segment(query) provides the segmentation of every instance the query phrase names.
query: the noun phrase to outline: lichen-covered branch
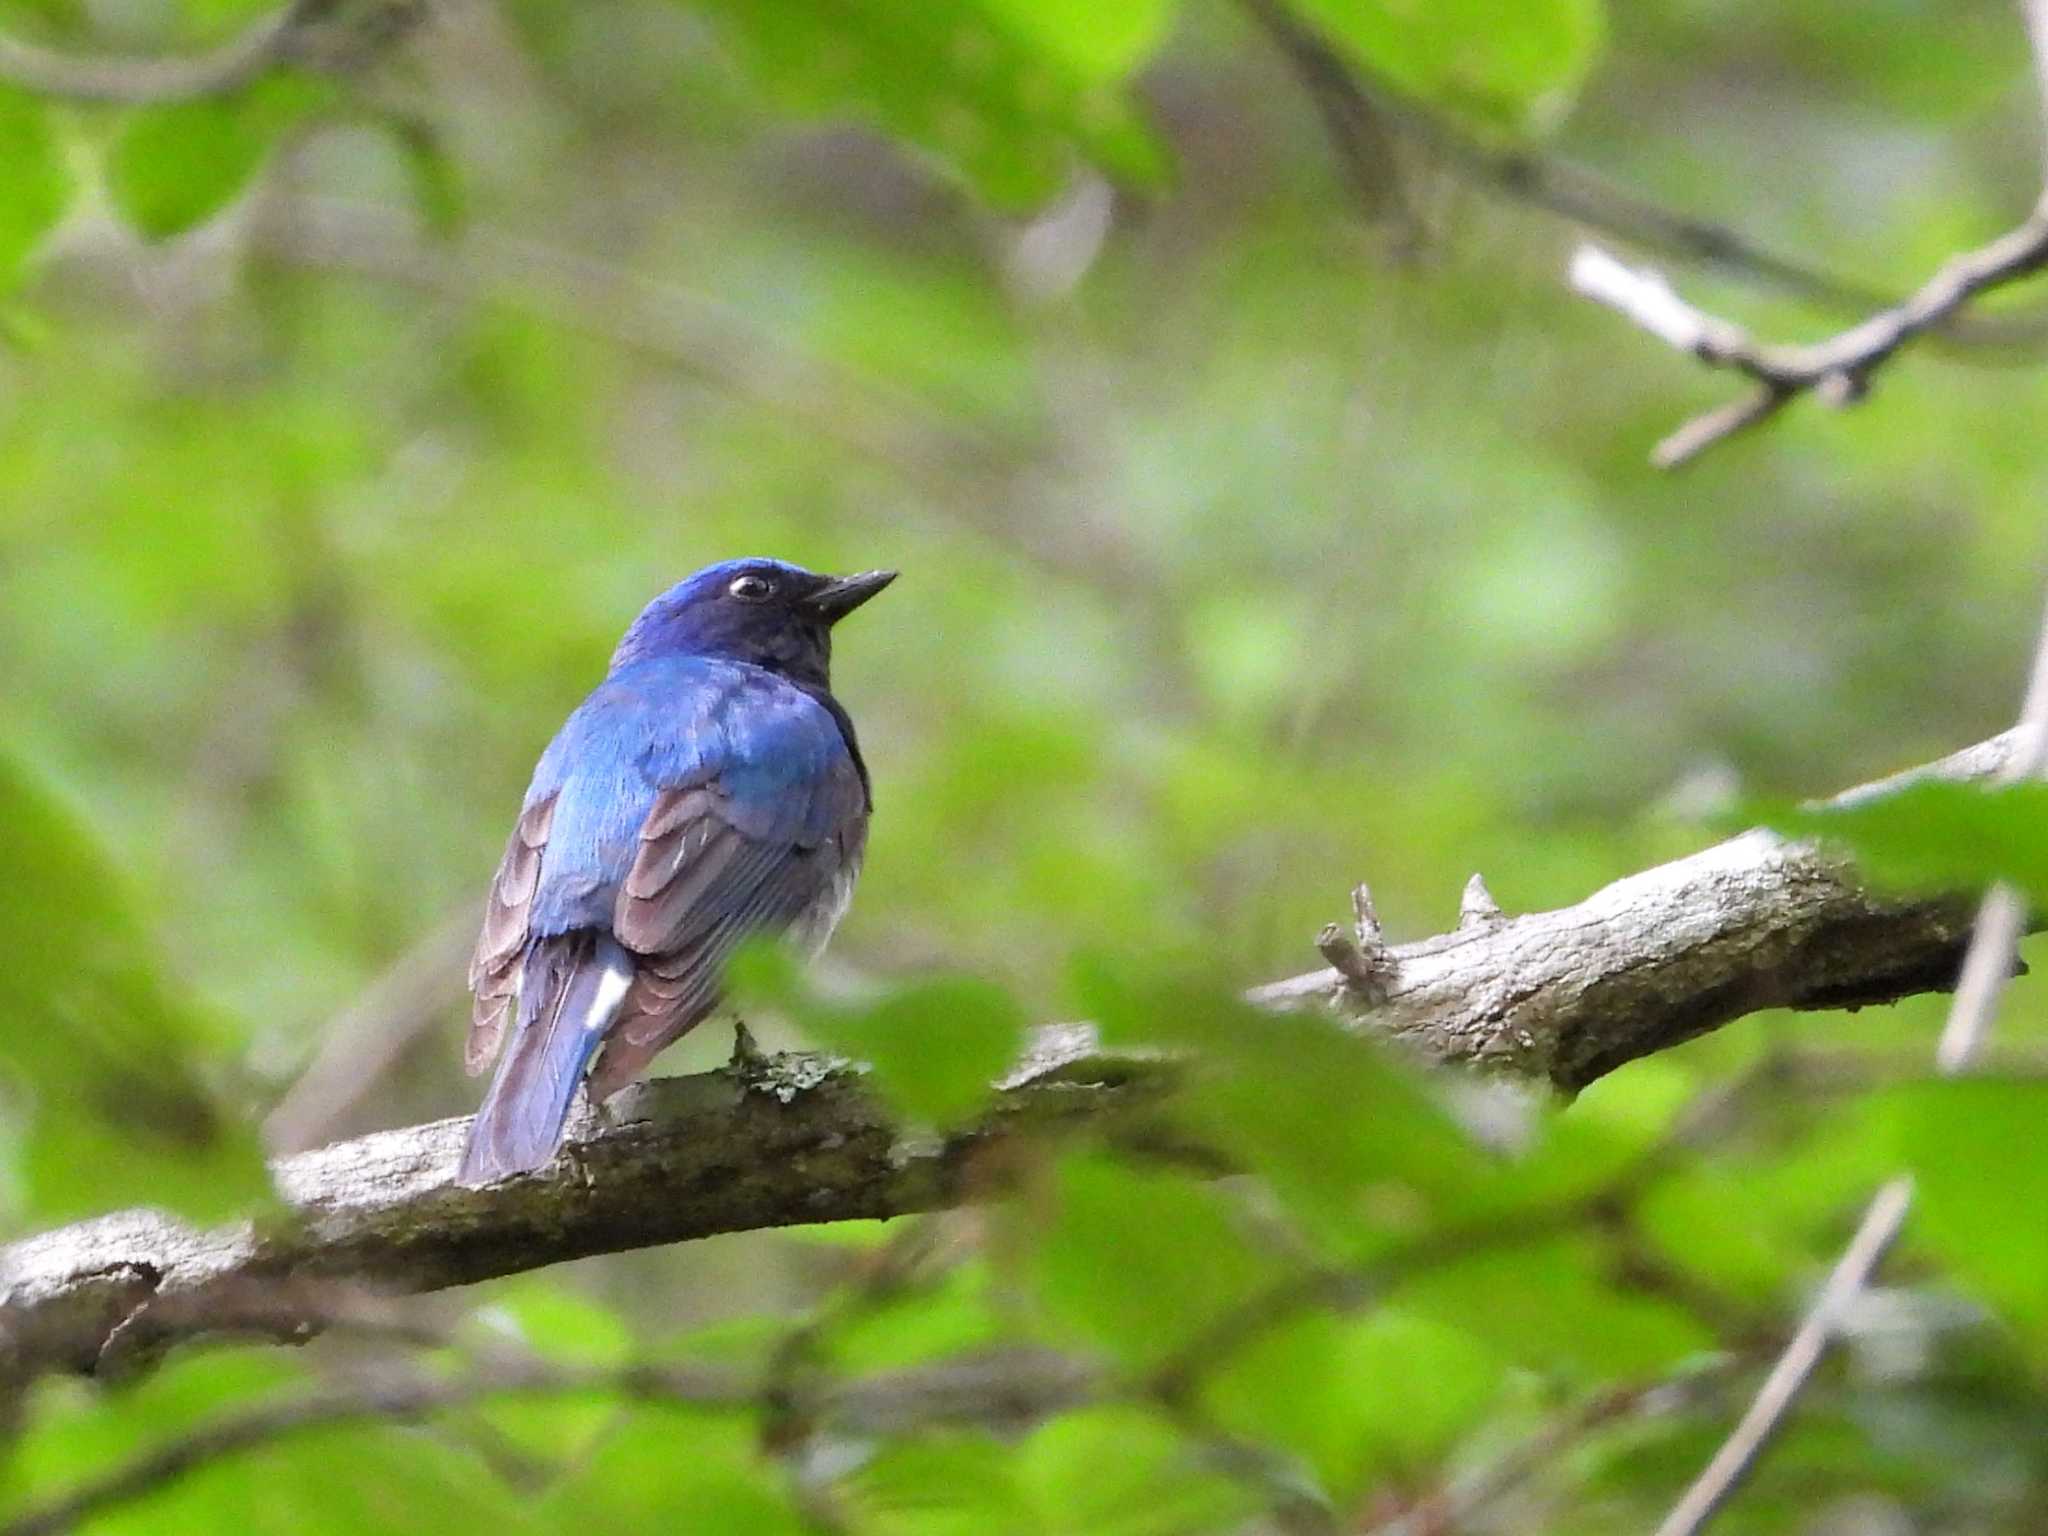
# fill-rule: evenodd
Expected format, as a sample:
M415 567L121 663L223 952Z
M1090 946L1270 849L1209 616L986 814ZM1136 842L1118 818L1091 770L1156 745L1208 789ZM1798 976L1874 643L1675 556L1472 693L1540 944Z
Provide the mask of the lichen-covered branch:
M60 1369L116 1373L196 1334L247 1331L290 1340L358 1315L367 1297L439 1289L594 1254L736 1231L904 1213L969 1199L983 1187L977 1150L1021 1126L1063 1122L1125 1125L1172 1088L1169 1065L1103 1054L1085 1025L1044 1030L980 1127L947 1139L902 1136L849 1066L802 1054L638 1086L574 1130L563 1156L542 1172L479 1191L452 1181L467 1126L461 1118L374 1134L290 1157L274 1166L285 1209L258 1222L200 1232L147 1209L116 1213L0 1248L0 1378ZM1630 1060L1669 1047L1758 1009L1853 1007L1951 986L1972 920L1969 900L1881 900L1820 851L1756 831L1620 881L1567 909L1507 917L1475 886L1457 931L1403 946L1374 945L1371 988L1331 967L1256 990L1253 1000L1274 1007L1326 1006L1440 1060L1482 1065L1576 1089ZM1988 779L2012 759L2016 731L1955 754L1918 772Z

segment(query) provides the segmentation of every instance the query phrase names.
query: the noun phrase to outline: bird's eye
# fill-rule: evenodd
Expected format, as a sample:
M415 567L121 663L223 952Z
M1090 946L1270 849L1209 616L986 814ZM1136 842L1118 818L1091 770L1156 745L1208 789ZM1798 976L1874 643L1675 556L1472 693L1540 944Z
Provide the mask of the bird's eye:
M764 602L774 595L774 584L766 578L752 574L745 574L736 578L729 584L728 591L733 598L748 602Z

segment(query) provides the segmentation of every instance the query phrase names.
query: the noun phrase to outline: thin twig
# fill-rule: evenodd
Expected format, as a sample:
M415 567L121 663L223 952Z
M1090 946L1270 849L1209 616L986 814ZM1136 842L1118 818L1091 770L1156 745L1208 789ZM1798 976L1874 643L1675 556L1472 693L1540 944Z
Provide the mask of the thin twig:
M1771 417L1799 395L1813 393L1834 405L1853 404L1866 394L1877 370L1910 341L1941 325L1982 292L2032 275L2048 263L2048 198L2017 227L1981 248L1953 257L1908 298L1817 344L1791 345L1756 342L1734 324L1689 305L1653 270L1630 268L1596 245L1582 245L1574 254L1567 276L1574 291L1617 311L1651 334L1708 365L1745 374L1758 386L1751 395L1690 420L1655 446L1651 460L1660 468L1675 468L1714 444Z
M1832 405L1853 404L1865 397L1879 369L1911 341L1953 325L1977 296L2038 273L2048 262L2048 141L2044 141L2043 186L2031 211L2017 226L1981 247L1952 256L1916 291L1817 344L1759 343L1738 325L1687 304L1655 270L1629 267L1596 245L1581 244L1569 265L1568 282L1577 293L1617 311L1646 332L1707 365L1744 374L1756 384L1747 396L1691 419L1658 443L1650 456L1657 468L1676 468L1721 441L1768 420L1796 398L1812 393ZM2025 0L2022 8L2048 137L2048 0Z
M1785 1419L1835 1335L1842 1318L1858 1296L1871 1273L1896 1238L1912 1201L1912 1180L1902 1177L1887 1183L1875 1197L1817 1299L1739 1423L1683 1497L1658 1527L1656 1536L1695 1536L1735 1491Z
M1972 944L1965 957L1953 1002L1937 1051L1937 1066L1945 1073L1960 1073L1979 1056L1987 1029L2012 973L2012 962L2027 916L2024 900L2014 888L2000 882L1991 888L1980 907ZM1995 782L2010 783L2041 778L2048 769L2048 615L2044 615L2019 725L2017 748ZM2044 70L2048 70L2048 54L2044 54Z
M1465 135L1442 116L1354 66L1281 0L1242 0L1246 10L1274 42L1315 103L1349 179L1358 184L1358 169L1383 154L1387 129L1413 143L1453 174L1485 190L1654 252L1756 281L1838 312L1861 314L1898 305L1897 292L1827 270L1808 260L1765 246L1732 227L1670 209L1580 166L1522 149L1501 149ZM1974 350L2032 347L2044 338L2043 315L1980 317L1954 312L1937 322L1941 340Z
M1245 7L1256 23L1269 34L1294 69L1324 125L1325 132L1358 205L1369 218L1389 217L1397 224L1400 245L1411 245L1418 234L1417 218L1403 190L1390 124L1344 65L1312 31L1291 14L1279 0L1244 0Z
M1732 229L1672 212L1577 167L1565 166L1524 152L1496 150L1470 139L1378 80L1368 89L1363 74L1282 0L1243 0L1244 8L1273 41L1315 102L1341 162L1356 183L1357 169L1383 150L1383 125L1395 127L1460 176L1513 199L1673 256L1733 268L1813 300L1839 308L1866 309L1886 299L1880 291L1762 248Z
M1363 1530L1359 1536L1416 1536L1465 1531L1477 1514L1557 1465L1571 1448L1619 1420L1675 1413L1705 1386L1747 1363L1744 1352L1730 1352L1671 1375L1598 1389L1492 1459L1449 1482L1443 1488Z

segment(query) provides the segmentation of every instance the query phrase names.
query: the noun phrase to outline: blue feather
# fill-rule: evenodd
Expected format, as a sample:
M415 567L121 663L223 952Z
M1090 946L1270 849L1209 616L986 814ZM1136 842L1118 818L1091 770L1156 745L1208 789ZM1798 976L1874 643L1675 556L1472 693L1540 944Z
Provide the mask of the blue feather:
M622 639L605 679L563 725L539 762L494 887L470 980L477 997L468 1059L480 1070L512 1023L462 1165L465 1182L481 1182L538 1167L550 1157L582 1081L601 1099L717 1006L724 960L749 933L786 931L815 951L842 913L862 858L871 798L850 718L829 692L829 627L888 583L891 572L835 580L772 561L737 561L705 569L650 603Z
M632 978L632 957L609 938L585 931L535 943L527 952L520 988L520 1014L516 1035L502 1055L475 1120L459 1176L464 1183L480 1184L545 1164L558 1143L578 1087Z

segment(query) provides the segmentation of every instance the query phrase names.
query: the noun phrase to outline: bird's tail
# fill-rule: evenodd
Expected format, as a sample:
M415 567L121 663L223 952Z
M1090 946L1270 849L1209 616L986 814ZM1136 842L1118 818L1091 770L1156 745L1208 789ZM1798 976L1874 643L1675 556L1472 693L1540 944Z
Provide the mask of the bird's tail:
M557 1147L578 1086L635 974L632 956L608 936L586 930L535 940L523 959L515 1030L501 1052L492 1080L473 1123L458 1177L463 1184L480 1185L544 1165Z

